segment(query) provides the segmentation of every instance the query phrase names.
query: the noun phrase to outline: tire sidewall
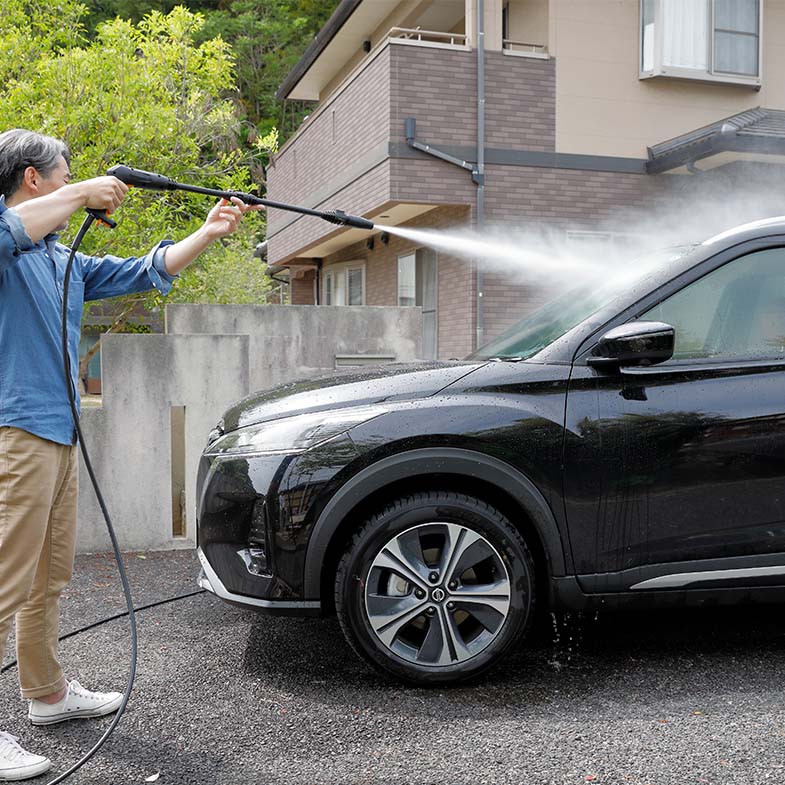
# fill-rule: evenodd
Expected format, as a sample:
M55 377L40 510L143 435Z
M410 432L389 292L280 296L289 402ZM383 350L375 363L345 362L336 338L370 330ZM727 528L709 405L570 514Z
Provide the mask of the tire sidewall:
M386 510L362 529L346 556L347 562L343 571L341 585L337 586L345 610L353 645L375 664L395 676L411 682L437 684L460 681L475 677L497 662L516 641L531 621L534 597L533 564L528 549L519 534L499 512L469 497L438 498L438 494L429 494L424 498L407 499ZM462 663L438 667L419 666L398 656L379 640L368 619L365 602L365 584L373 561L382 549L392 538L413 527L430 522L444 522L455 523L475 531L487 539L498 552L507 571L511 586L510 607L501 631L486 649Z

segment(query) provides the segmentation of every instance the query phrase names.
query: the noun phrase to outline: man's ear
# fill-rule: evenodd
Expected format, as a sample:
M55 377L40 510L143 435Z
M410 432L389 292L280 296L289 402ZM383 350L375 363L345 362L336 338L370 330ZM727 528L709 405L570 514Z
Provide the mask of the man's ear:
M39 178L39 174L36 168L32 166L28 166L24 171L23 176L23 184L27 186L31 190L35 192L37 191L37 185Z

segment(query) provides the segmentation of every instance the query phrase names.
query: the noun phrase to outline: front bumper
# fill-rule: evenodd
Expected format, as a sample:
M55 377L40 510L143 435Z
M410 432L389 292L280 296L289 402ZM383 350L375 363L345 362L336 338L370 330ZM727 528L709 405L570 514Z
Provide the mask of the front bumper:
M284 600L267 600L234 593L227 590L208 560L201 548L197 548L197 553L202 569L197 580L198 585L203 589L214 594L221 599L229 603L242 607L250 607L257 610L285 615L308 615L316 616L320 614L321 606L319 600L304 600L300 601Z
M197 541L204 577L200 577L200 585L228 602L264 611L317 616L320 608L319 593L308 595L304 592L304 564L311 531L319 510L332 493L330 485L337 475L357 454L354 444L345 434L303 454L294 455L202 456L197 484Z

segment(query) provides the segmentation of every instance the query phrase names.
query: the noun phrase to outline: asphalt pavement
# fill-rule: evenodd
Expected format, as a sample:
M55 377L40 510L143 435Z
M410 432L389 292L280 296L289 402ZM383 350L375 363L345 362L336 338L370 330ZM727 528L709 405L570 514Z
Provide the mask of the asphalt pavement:
M344 641L336 621L267 617L226 605L210 595L202 594L139 613L140 656L136 687L126 715L101 753L68 781L74 785L142 783L220 785L305 785L393 783L404 785L561 784L636 785L785 783L785 630L782 607L602 615L558 621L475 685L455 688L414 689L383 679L358 660ZM19 735L26 748L50 756L57 766L50 775L29 782L46 783L90 748L110 720L77 720L41 729L29 725L13 671L0 676L0 729ZM62 642L62 659L68 674L92 689L122 689L127 672L129 636L124 618ZM124 609L112 556L81 556L62 608L64 632ZM137 605L194 590L198 566L193 551L127 555Z

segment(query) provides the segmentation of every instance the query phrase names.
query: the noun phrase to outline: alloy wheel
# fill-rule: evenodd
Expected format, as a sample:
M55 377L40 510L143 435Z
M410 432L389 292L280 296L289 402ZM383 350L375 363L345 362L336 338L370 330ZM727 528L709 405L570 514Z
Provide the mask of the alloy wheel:
M458 524L445 522L429 522L412 527L393 537L382 547L372 562L365 583L365 607L368 620L378 639L385 647L406 661L424 666L436 667L460 664L481 653L497 638L510 611L511 581L508 571L497 549L477 531Z

